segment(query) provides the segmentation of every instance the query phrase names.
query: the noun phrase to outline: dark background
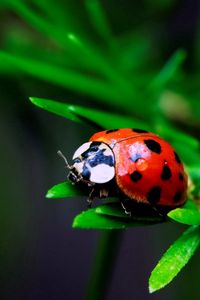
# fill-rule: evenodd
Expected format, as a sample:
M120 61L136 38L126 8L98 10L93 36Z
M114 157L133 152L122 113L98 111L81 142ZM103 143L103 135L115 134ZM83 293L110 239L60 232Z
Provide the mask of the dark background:
M87 140L94 131L92 127L75 124L33 106L28 100L28 96L34 96L60 100L74 101L83 100L87 103L86 97L33 78L16 74L12 76L1 73L0 78L0 135L1 139L0 156L0 189L1 193L0 214L0 299L11 300L46 300L83 299L95 254L97 243L101 233L94 230L77 230L71 228L73 217L87 207L85 199L63 199L51 200L45 199L45 193L52 186L66 179L66 173L63 163L56 153L59 148L70 158L76 148L83 142ZM182 300L199 298L199 252L195 256L187 266L171 284L164 289L152 295L148 294L148 278L151 271L163 253L169 246L183 231L186 227L175 224L163 224L123 231L122 241L113 273L111 283L106 299L110 300L141 299L170 299ZM151 8L148 17L154 31L155 43L155 51L160 61L164 60L179 47L183 47L189 51L188 58L184 68L190 72L194 69L193 53L194 49L194 38L199 15L199 1L188 1L174 1L174 5L165 11L155 11ZM106 11L116 32L125 31L131 26L137 26L143 18L143 10L148 1L119 1L104 2ZM8 10L1 8L2 23L1 44L10 25L18 20L17 16Z

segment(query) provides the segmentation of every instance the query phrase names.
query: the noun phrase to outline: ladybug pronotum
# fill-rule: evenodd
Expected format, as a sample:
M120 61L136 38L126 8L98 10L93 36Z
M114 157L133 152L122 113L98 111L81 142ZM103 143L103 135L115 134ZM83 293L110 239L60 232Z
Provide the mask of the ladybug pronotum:
M88 200L90 203L95 196L106 197L110 194L116 196L120 195L120 199L129 199L136 203L149 204L154 207L167 207L171 209L182 205L186 201L187 181L187 177L182 163L178 155L170 144L158 136L150 132L140 129L123 128L125 129L115 129L98 132L93 135L88 142L81 145L75 152L72 159L73 163L71 167L65 158L59 150L59 154L65 159L67 166L70 170L68 178L71 182L75 184L79 182L90 187L91 191Z

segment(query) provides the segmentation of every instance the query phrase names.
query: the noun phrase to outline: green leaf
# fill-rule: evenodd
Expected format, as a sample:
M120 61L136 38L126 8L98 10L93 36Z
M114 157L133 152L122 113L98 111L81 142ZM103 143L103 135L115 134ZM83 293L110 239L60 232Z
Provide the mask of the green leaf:
M144 122L141 121L134 118L131 118L127 116L119 115L94 109L64 103L60 103L55 101L39 98L31 97L30 99L32 103L39 107L49 111L66 118L70 120L87 124L92 122L95 125L100 126L103 128L108 129L124 127L131 127L140 128L148 130L149 126Z
M178 222L189 225L200 225L200 212L196 210L184 208L178 208L169 212L168 215L170 218Z
M194 200L190 199L188 199L185 203L183 207L181 207L187 209L196 210L197 212L198 208L198 207Z
M86 211L84 211L80 214L76 216L73 222L73 228L88 229L104 229L108 230L119 229L125 229L138 226L143 226L152 224L157 223L147 220L139 221L134 219L134 217L127 217L126 214L123 218L122 216L123 212L122 208L122 214L117 217L116 214L116 210L110 211L110 215L108 214L101 213L103 212L99 207L97 208L93 208Z
M98 214L104 215L121 218L126 218L129 222L130 220L132 221L141 222L141 225L148 225L153 223L162 222L163 222L163 217L159 216L159 214L150 207L145 207L138 204L134 206L133 212L131 217L127 214L125 212L121 205L119 200L115 200L117 201L101 205L97 207L95 212Z
M173 279L187 263L192 256L199 245L200 241L199 226L192 226L184 232L180 238L175 241L165 253L157 265L152 272L149 281L149 289L150 293L154 292L162 288L172 281Z
M64 183L60 183L54 186L50 189L48 191L46 195L46 198L58 198L73 197L79 195L83 195L83 192L79 189L73 185L69 182L62 182Z
M73 228L88 229L110 229L108 230L115 229L124 229L126 228L125 223L114 218L110 218L105 216L99 215L96 213L96 209L94 208L86 211L84 211L80 214L76 216L73 222L72 226Z
M57 115L64 117L72 121L78 122L82 122L80 118L79 118L69 110L70 105L64 103L60 103L55 101L43 99L42 98L30 97L30 101L35 105L43 109L56 114Z

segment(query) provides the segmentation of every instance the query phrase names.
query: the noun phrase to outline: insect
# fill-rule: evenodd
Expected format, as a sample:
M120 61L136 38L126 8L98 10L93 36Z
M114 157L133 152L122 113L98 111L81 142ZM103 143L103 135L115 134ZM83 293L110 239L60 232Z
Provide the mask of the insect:
M186 200L187 182L187 177L182 163L178 155L170 144L155 134L141 129L122 128L118 129L107 130L95 133L88 141L80 146L75 152L72 159L73 164L70 166L63 154L59 151L59 155L63 157L69 170L68 179L75 184L81 183L91 188L91 191L88 198L88 202L91 203L95 197L106 197L109 195L120 196L120 199L128 199L136 203L149 204L153 207L166 207L172 209L183 204Z

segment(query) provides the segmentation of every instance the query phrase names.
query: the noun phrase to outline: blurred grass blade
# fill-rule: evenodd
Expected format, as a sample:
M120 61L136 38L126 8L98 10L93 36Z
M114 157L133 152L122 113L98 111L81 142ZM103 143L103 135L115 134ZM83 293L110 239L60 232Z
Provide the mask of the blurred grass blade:
M190 175L193 182L197 184L200 182L200 164L198 165L194 164L196 165L192 165L188 167L188 171Z
M105 15L105 11L102 6L102 2L99 0L87 0L85 1L87 10L92 23L97 32L107 43L110 47L112 50L113 48L113 36L109 25L107 19Z
M200 202L198 201L200 198L200 162L195 165L194 164L190 166L187 168L192 182L191 190L191 194L192 194L195 200L196 198L198 202L196 203Z
M200 225L200 212L196 210L192 209L182 208L178 208L169 212L168 215L170 218L178 222L188 225Z
M54 38L59 44L63 46L66 51L70 53L70 55L76 59L81 63L84 63L85 60L90 67L98 73L100 73L103 75L116 85L123 91L122 95L127 95L127 97L133 97L132 89L132 85L127 82L121 75L119 72L117 72L102 53L100 53L99 48L95 47L91 42L82 39L75 33L71 33L71 28L62 29L62 27L55 26L50 22L41 17L30 8L25 2L21 1L10 1L10 7L16 12L32 26L38 30L44 33L51 39Z
M194 149L198 150L200 145L199 141L194 137L185 133L177 128L173 126L169 123L163 122L159 120L158 121L155 126L156 132L161 136L171 142L175 141L177 145L179 144L178 148L185 147L184 144L186 144L190 147Z
M145 123L139 120L125 116L115 114L85 107L77 106L69 104L61 103L55 101L34 97L29 98L33 104L44 109L64 117L70 120L87 124L91 123L98 126L106 129L119 128L121 127L140 128L148 130L149 126Z
M150 88L157 90L164 88L164 87L168 82L170 80L175 76L178 69L185 59L186 55L186 52L183 50L177 50L167 62L161 70L153 80L150 85Z
M58 2L50 0L34 0L34 3L38 5L38 7L44 11L51 19L53 21L54 21L57 26L61 26L65 28L67 24L67 20L69 24L69 12L66 17L66 11L64 8L64 6L60 5Z
M110 102L121 101L121 96L119 92L115 87L110 84L100 80L89 77L73 71L64 69L60 67L55 66L36 60L18 56L14 56L4 52L0 50L0 64L5 63L9 64L21 71L33 76L60 86L84 93L102 100L106 103L109 99Z
M180 143L181 142L176 140L177 135L175 135L173 140L172 143L174 147L177 151L180 157L184 162L188 168L192 165L197 164L195 165L200 165L200 158L199 151L198 149L192 148L192 146L184 142Z
M46 195L46 198L59 198L72 197L82 195L84 194L76 187L69 182L66 181L58 184L49 189Z
M149 289L150 293L154 292L162 288L172 281L173 279L187 263L192 256L199 245L200 241L200 235L198 226L192 226L182 234L182 236L174 242L171 246L165 253L157 265L152 272L149 281Z

